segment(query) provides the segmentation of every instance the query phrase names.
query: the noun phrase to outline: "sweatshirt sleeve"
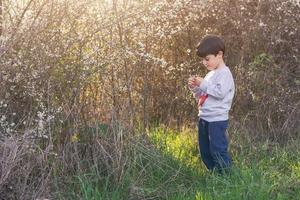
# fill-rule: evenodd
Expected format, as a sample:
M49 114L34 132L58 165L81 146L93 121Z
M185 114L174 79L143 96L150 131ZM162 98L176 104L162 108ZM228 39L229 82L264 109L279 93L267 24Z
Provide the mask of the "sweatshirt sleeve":
M193 94L196 100L200 99L199 98L199 95L200 97L203 93L203 91L199 88L201 87L192 87L194 88L189 87L189 88Z
M199 88L204 92L213 97L219 99L223 99L226 95L232 88L232 76L230 72L226 72L215 78L216 79L212 82L205 80L203 80Z

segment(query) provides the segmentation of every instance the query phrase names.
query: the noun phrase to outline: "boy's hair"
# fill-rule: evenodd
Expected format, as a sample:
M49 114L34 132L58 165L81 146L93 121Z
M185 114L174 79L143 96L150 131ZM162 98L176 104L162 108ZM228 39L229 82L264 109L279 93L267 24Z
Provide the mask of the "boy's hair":
M196 52L198 56L203 58L210 54L216 55L221 51L223 52L223 56L224 56L225 50L225 45L223 41L220 37L213 35L207 35L209 36L205 36L197 46L197 52Z

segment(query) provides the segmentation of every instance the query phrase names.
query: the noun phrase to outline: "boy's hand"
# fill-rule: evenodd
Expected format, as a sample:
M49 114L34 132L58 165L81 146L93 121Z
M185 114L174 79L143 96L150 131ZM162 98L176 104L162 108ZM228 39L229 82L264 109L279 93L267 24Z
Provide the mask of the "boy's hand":
M188 81L188 85L190 88L194 88L196 86L194 84L195 76L190 76L192 77L189 77Z
M200 85L203 80L203 78L201 77L195 76L193 76L188 79L188 83L189 87L195 88L194 87L200 86Z

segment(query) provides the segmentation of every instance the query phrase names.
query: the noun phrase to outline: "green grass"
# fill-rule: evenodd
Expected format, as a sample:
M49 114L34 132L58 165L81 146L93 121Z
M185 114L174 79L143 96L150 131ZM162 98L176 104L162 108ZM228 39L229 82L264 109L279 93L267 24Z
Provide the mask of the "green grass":
M199 172L198 175L199 180L195 181L195 185L199 182L204 179L206 184L201 184L197 187L195 197L193 193L187 198L196 199L270 199L300 199L300 163L299 140L293 141L293 145L288 145L284 147L267 142L259 144L248 144L247 141L234 141L235 138L231 138L233 145L240 148L232 148L231 152L233 156L234 164L231 174L221 176L217 174L212 174L208 173L202 163L197 162L198 156L196 130L187 130L176 132L169 130L165 131L161 128L157 128L152 131L150 136L155 144L167 155L171 155L177 160ZM207 192L206 196L203 196L203 191Z
M196 130L188 129L176 131L159 127L149 131L148 137L141 137L133 138L128 146L127 158L128 159L123 178L117 182L109 177L100 177L95 169L91 174L84 174L74 177L67 192L71 194L70 198L81 199L156 199L185 200L189 199L204 200L216 199L217 200L238 200L242 199L257 200L274 199L278 200L289 199L300 199L300 159L299 140L295 140L289 145L281 146L267 142L259 144L249 144L249 140L241 140L238 135L231 139L232 148L230 150L234 161L234 165L230 174L225 175L221 175L208 172L198 157Z

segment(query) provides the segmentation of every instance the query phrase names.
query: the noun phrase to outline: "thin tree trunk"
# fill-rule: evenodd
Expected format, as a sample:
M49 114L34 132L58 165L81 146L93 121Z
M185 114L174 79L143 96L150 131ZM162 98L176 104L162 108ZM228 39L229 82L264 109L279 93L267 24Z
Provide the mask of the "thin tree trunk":
M0 0L0 37L2 35L3 29L3 4L2 0Z
M130 123L130 130L133 134L134 133L135 121L135 117L133 101L132 96L132 78L129 71L130 70L128 66L127 58L123 58L123 64L125 75L125 81L127 90L128 102L129 115ZM117 24L118 31L119 35L119 40L121 48L124 48L125 46L126 41L126 37L123 32L124 27L123 26L122 21L120 21L119 14L116 3L117 3L117 1L113 1L113 8L117 18L118 19Z

